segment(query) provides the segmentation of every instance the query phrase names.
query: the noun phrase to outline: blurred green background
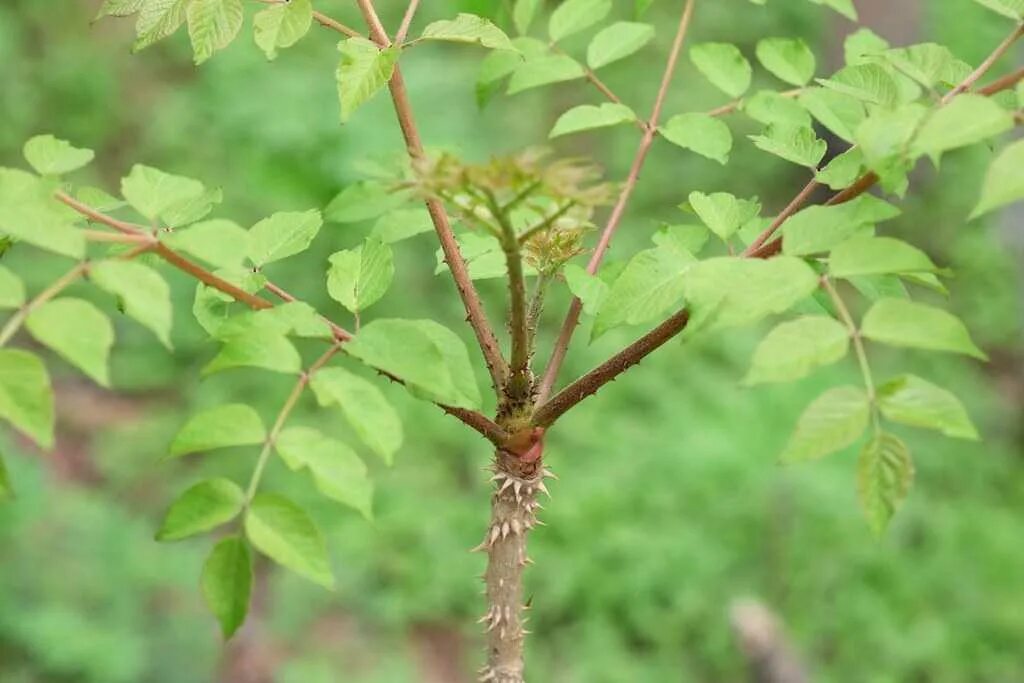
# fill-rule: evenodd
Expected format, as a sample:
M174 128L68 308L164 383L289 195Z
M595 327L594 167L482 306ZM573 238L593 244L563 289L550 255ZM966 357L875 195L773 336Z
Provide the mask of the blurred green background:
M804 467L779 468L774 459L803 407L824 388L857 376L848 364L824 371L798 384L748 389L739 385L758 334L721 335L692 344L673 343L559 423L549 437L548 460L561 477L532 545L530 679L571 683L746 680L747 663L729 622L736 599L755 598L772 610L817 682L1024 682L1024 326L1022 213L966 224L991 152L976 148L948 156L939 172L921 167L897 230L957 271L951 303L993 358L990 365L874 350L879 375L907 368L956 390L986 437L982 443L955 442L920 432L905 433L917 459L918 485L885 539L875 540L862 520L855 496L853 451ZM183 487L214 472L244 481L257 454L253 448L171 463L159 461L188 411L228 400L247 400L272 417L291 380L255 371L237 371L200 381L198 369L214 352L189 314L194 286L174 272L177 353L169 354L135 324L119 319L113 393L100 390L51 357L59 395L58 447L43 455L6 430L0 439L19 497L0 507L0 683L367 683L468 681L479 660L482 556L469 554L487 523L486 444L432 407L384 387L405 416L407 439L393 469L378 468L374 523L315 497L305 480L274 464L265 487L288 492L308 504L328 536L340 587L333 595L262 563L250 624L226 647L201 603L196 583L209 538L162 546L151 539L163 509ZM223 186L227 200L219 213L247 225L274 211L320 207L373 163L403 152L389 103L380 96L343 128L337 121L334 35L319 29L269 65L247 35L197 70L183 33L139 55L130 55L131 21L90 22L99 0L3 0L0 14L0 165L21 166L20 145L35 133L50 132L98 152L92 180L112 191L137 161ZM403 61L426 144L455 149L476 160L542 141L556 116L573 104L601 101L584 82L497 99L481 112L474 102L473 82L482 52L450 46L423 46ZM660 220L678 220L677 204L693 189L759 194L768 210L778 210L804 181L798 172L742 141L727 169L670 146L657 144L612 255L620 260L647 243ZM855 27L827 9L801 0L778 0L761 9L744 0L700 2L692 39L736 41L748 55L764 35L802 36L817 48L823 71L840 65L842 38ZM970 0L857 1L867 25L896 42L939 41L975 64L1004 36L1008 25ZM452 284L433 275L434 246L428 233L398 246L400 278L375 315L431 317L464 332ZM332 251L358 243L370 225L332 226L323 231L307 257L272 265L272 277L345 323L344 311L327 297L318 267ZM655 0L649 15L658 28L658 45L608 70L608 83L641 112L649 107L680 2ZM594 156L615 180L625 176L637 136L628 127L559 142L559 153ZM685 61L671 92L668 115L724 103ZM4 257L36 290L67 264L20 247ZM577 376L638 333L611 333L588 349L579 335L564 376ZM497 0L429 0L419 22L468 10L495 16ZM294 422L341 428L306 397ZM359 26L349 0L323 0L317 7ZM550 302L545 319L550 337L569 300L562 290ZM395 26L405 2L380 1L388 26ZM502 288L491 281L481 285L497 319Z

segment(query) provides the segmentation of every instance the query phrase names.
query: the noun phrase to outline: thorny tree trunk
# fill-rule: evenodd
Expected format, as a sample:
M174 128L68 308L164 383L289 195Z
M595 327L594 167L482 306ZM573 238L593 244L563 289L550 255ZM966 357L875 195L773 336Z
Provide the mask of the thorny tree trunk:
M541 458L532 462L499 449L495 454L491 521L483 541L478 549L488 553L488 565L484 576L488 609L481 619L487 634L487 663L480 672L480 681L490 683L524 683L523 644L526 635L524 614L522 577L525 566L531 562L527 555L526 541L528 531L538 524L537 513L540 507L536 496L547 491L542 479L552 474L543 468Z

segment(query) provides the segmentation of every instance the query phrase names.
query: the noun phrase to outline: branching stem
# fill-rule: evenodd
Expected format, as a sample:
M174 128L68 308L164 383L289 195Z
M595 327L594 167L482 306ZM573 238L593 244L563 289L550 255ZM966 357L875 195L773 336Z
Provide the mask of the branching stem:
M16 311L0 330L0 347L3 347L15 335L29 315L37 308L54 298L65 289L87 273L90 265L88 261L82 261L52 283L35 297Z

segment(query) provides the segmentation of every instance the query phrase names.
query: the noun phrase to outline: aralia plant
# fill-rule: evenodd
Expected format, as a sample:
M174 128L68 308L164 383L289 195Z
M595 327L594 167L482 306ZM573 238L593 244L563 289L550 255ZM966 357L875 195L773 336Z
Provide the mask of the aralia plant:
M220 348L203 373L248 367L296 378L269 430L253 407L226 404L191 416L170 445L171 457L231 446L251 446L256 455L248 484L217 477L194 484L171 504L156 537L171 541L226 527L202 569L201 591L227 637L245 621L252 585L252 549L328 589L334 581L323 537L302 507L265 487L262 476L269 459L279 456L291 471L305 471L321 494L370 515L373 485L355 448L307 427L289 426L289 415L308 388L323 407L337 407L365 448L389 463L402 441L400 420L377 386L349 368L362 363L476 431L493 446L491 516L476 549L486 554L486 651L480 681L523 682L524 608L522 577L549 472L543 438L562 416L667 342L778 319L754 352L746 383L791 382L852 355L864 380L825 391L802 414L780 459L785 462L811 461L860 443L855 483L870 527L881 533L908 493L913 477L912 455L892 425L933 429L953 438L976 439L978 434L954 393L918 376L875 377L868 353L875 344L985 358L962 322L934 302L949 272L918 248L878 227L897 216L915 164L972 144L997 145L973 218L1024 198L1024 142L998 144L1024 117L1024 68L994 80L988 75L1024 33L1024 4L1019 0L977 0L1007 18L1007 37L981 64L969 65L939 44L893 47L865 28L849 35L844 68L820 78L814 54L800 38L766 37L755 45L756 61L778 85L751 93L753 64L737 46L688 35L702 0L661 0L676 11L659 85L646 111L622 100L598 75L606 65L641 54L650 61L656 28L643 20L651 1L637 1L627 17L608 0L565 0L548 9L541 0L515 0L488 17L465 14L420 25L418 0L410 0L391 33L371 0L354 0L366 29L347 26L302 0L104 0L99 16L135 17L138 50L187 27L198 65L236 39L250 11L255 43L271 59L319 26L338 39L337 83L342 124L380 91L388 90L409 157L392 175L347 186L324 210L275 213L246 229L226 218L211 218L222 196L198 181L137 164L114 195L67 179L95 155L49 134L33 137L23 148L29 170L0 168L0 227L12 249L40 249L74 263L65 274L29 298L18 275L0 265L0 305L12 311L0 333L0 415L45 450L53 445L54 401L47 369L37 353L8 347L21 330L102 385L109 384L107 364L115 333L107 314L94 303L64 295L67 287L84 279L112 296L119 309L171 348L171 304L161 267L177 268L196 279L193 317ZM599 103L575 105L554 121L550 138L620 126L634 128L639 141L626 179L610 183L589 160L559 158L537 147L479 163L428 151L420 136L400 65L431 43L462 43L469 60L482 50L477 90L479 100L572 81L588 81ZM652 233L652 246L602 269L653 145L672 145L725 165L735 142L728 119L742 116L764 126L761 133L740 141L806 170L807 183L781 211L767 215L759 201L690 183L678 222ZM374 319L366 314L394 279L393 249L427 231L440 242L437 270L453 281L478 349L471 354L457 334L432 320ZM366 241L334 254L320 276L329 295L352 313L344 323L328 319L273 279L276 261L302 257L325 223L336 223L376 220ZM594 339L619 326L646 326L647 332L584 375L561 386L559 372L582 320ZM678 65L686 57L726 97L716 110L694 112L664 111ZM481 277L507 280L504 345L474 285ZM566 286L574 297L560 329L537 329L548 292ZM482 359L493 390L485 402L475 380L474 358ZM572 55L560 45L583 32L592 33L585 55ZM852 0L812 0L855 20ZM551 332L553 353L541 363L535 355L537 337ZM821 130L844 144L829 161ZM0 466L0 495L13 488ZM826 202L808 205L821 191L832 191ZM731 0L746 11L772 11Z

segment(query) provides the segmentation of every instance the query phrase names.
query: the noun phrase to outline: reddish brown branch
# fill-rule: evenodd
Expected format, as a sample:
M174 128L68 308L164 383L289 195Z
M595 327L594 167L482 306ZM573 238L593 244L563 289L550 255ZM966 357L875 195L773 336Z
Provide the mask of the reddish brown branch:
M508 370L498 342L461 254L446 211L442 203L433 197L425 202L448 266L464 306L468 321L474 332L488 368L495 390L499 392L505 383ZM400 67L396 66L389 85L393 103L409 156L414 160L424 159L425 154L402 75ZM370 30L371 38L381 46L391 45L390 40L375 10L372 0L358 0L359 7Z
M656 134L658 122L675 72L681 50L692 18L695 0L686 0L677 30L650 116L638 147L626 181L614 206L587 268L587 272L592 274L597 271L623 218ZM579 298L574 297L555 344L539 388L538 403L544 402L553 388L579 320L583 305Z

